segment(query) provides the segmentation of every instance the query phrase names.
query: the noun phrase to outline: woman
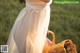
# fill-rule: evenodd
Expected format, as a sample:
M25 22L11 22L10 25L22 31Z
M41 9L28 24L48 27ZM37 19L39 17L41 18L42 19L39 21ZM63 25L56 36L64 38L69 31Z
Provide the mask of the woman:
M21 2L25 2L26 6L20 13L16 20L12 29L7 43L8 47L8 53L42 53L45 41L46 41L46 36L48 29L49 22L50 18L50 5L52 1L50 0L27 0L23 1L25 0L20 0Z

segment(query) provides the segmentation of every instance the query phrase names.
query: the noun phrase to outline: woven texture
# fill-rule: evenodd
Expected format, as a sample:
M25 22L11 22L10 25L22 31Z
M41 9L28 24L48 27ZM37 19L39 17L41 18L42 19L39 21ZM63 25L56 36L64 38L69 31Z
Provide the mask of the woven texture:
M47 43L45 43L43 51L43 53L77 53L76 45L71 41L73 40L68 39L61 42L57 44L55 44L55 36L53 32L52 31L48 31L48 34L51 34L53 36L52 45L50 45Z

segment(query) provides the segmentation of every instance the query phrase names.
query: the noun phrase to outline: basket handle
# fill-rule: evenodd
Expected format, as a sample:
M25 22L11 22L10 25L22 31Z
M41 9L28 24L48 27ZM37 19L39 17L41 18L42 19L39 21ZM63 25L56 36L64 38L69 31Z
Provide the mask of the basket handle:
M50 31L48 30L47 34L51 34L52 36L52 42L51 40L52 44L55 44L55 38L56 40L55 35L52 31Z

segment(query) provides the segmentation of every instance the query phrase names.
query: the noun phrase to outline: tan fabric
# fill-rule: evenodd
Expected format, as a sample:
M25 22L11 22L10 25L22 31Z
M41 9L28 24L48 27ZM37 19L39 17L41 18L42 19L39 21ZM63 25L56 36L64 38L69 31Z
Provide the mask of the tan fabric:
M8 53L42 53L43 48L46 38L46 36L47 32L50 19L50 6L51 0L49 0L49 2L42 1L42 0L41 1L37 1L33 2L35 1L30 1L26 0L26 7L23 9L22 10L18 16L14 24L9 37L7 44L9 48L9 49Z

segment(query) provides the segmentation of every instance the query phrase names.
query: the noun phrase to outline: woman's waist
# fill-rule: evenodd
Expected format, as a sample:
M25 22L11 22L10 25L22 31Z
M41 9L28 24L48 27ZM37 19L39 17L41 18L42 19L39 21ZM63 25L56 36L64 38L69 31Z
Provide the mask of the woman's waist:
M26 8L29 9L41 9L39 10L44 9L50 6L47 4L40 4L30 3L26 2Z

